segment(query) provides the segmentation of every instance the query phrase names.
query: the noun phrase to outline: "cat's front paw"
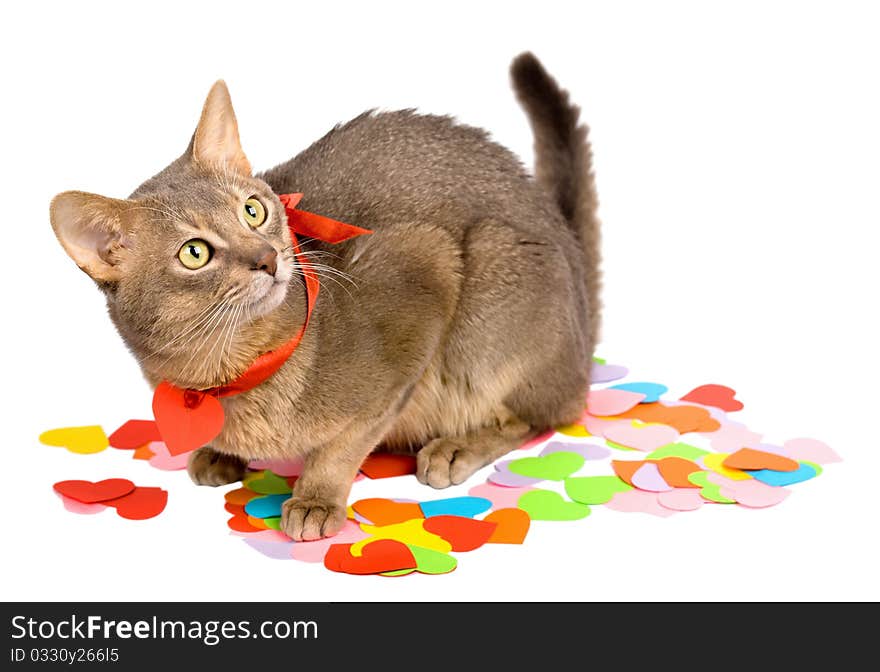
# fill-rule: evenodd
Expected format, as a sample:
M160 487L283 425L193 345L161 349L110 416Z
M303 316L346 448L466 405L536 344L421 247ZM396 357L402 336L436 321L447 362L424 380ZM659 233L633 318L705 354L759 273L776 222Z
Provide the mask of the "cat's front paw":
M294 496L283 503L280 525L281 530L295 541L310 541L333 536L339 532L345 523L346 517L345 506L324 498L302 498Z
M247 462L237 457L220 453L207 446L194 451L189 459L187 470L192 480L198 485L218 486L240 481L246 472Z
M479 447L453 439L439 438L431 441L417 452L417 466L416 475L418 480L422 483L438 489L460 484L487 463L487 455Z

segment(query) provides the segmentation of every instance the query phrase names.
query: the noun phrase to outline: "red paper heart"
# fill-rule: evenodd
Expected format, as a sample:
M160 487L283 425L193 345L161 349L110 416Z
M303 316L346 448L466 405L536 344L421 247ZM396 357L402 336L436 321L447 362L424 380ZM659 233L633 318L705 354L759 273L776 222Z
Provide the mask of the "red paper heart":
M425 530L439 536L451 544L453 551L472 551L486 543L494 532L497 526L496 522L481 520L477 520L460 516L450 515L438 515L427 518L422 525Z
M135 484L129 480L115 478L100 481L95 483L82 480L71 480L55 483L53 487L59 494L86 504L101 503L128 495L136 489Z
M681 401L687 401L717 408L729 412L741 410L744 404L735 398L736 391L731 388L722 385L712 384L708 384L697 387L682 397Z
M383 453L373 453L366 458L360 467L360 471L364 473L369 479L379 479L412 474L416 474L416 458L412 455L402 455Z
M162 381L156 388L153 399L153 412L163 440L172 456L197 449L210 443L222 430L224 419L224 410L218 399L212 396L181 389Z
M235 513L232 517L228 519L227 524L229 528L235 531L245 533L254 533L259 531L259 528L254 527L249 521L249 517L246 513L245 514L242 507L242 513Z
M365 545L362 549L362 555L358 557L353 556L350 551L352 544L334 544L330 546L324 558L324 564L327 569L338 572L362 575L416 568L417 563L412 553L405 544L391 539L380 539Z
M128 420L108 437L109 445L118 449L136 449L151 442L157 441L161 441L162 437L155 421L151 420Z
M119 516L131 520L141 520L151 518L162 512L166 506L168 494L166 490L156 487L136 487L133 491L119 498L103 501L101 503L115 508Z

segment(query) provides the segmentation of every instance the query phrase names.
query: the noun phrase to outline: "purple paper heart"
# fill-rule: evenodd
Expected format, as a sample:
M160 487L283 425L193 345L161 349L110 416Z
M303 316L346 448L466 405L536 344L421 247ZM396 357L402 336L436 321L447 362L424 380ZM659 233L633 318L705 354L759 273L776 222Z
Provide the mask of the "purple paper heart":
M292 548L296 542L282 543L274 542L258 539L244 538L245 543L267 557L280 560L289 560L293 559L291 555Z
M593 361L591 376L591 383L596 384L609 382L623 378L629 373L628 369L624 366L616 365L600 364Z
M539 483L543 480L520 475L509 471L508 466L512 460L508 460L495 464L496 471L490 474L487 480L497 485L508 487L528 487Z
M593 444L552 441L541 451L540 456L544 456L552 453L561 452L571 452L579 454L587 460L601 460L611 455L611 450L606 447Z

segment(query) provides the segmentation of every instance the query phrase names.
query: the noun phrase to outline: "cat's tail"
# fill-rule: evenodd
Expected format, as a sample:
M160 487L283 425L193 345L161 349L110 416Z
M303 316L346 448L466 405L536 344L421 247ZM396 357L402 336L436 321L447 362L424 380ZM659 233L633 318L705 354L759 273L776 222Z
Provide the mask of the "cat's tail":
M600 228L597 213L598 203L592 169L592 153L588 139L589 127L579 123L580 109L570 102L568 93L561 88L532 53L526 52L516 57L511 66L511 78L515 92L529 119L535 139L535 179L551 196L583 246L586 264L585 270L590 310L591 329L594 343L598 334L600 315Z

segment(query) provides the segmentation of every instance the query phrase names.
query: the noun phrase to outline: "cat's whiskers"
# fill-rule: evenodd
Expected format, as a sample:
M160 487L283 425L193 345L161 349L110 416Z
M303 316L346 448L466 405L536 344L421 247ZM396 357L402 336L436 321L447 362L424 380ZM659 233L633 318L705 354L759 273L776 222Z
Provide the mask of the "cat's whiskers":
M142 359L142 361L146 361L156 356L175 344L201 326L211 318L213 313L218 310L222 304L222 300L212 303L206 308L179 334L164 345Z
M181 379L189 371L189 367L196 361L196 357L207 344L219 325L226 323L224 321L230 307L228 303L224 301L222 310L218 312L208 325L206 325L205 330L201 335L201 339L198 341L198 345L194 349L190 358L184 366L178 372ZM207 330L210 325L210 331Z

